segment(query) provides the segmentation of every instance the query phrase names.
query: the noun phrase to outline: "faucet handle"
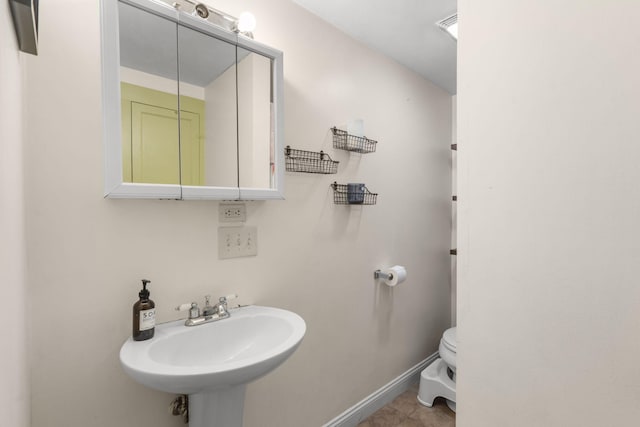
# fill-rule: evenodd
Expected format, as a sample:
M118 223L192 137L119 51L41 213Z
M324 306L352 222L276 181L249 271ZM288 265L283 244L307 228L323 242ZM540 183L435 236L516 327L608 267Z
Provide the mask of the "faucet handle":
M192 304L190 303L185 303L175 307L175 311L183 311L188 310L191 308Z
M217 311L218 315L223 316L227 316L229 315L227 306L227 302L236 298L237 298L237 294L231 294L229 295L223 296L219 298L219 302L217 306Z
M189 310L189 317L190 319L199 317L200 315L200 310L196 301L191 303L188 303L182 304L176 307L175 308L176 311L182 311Z

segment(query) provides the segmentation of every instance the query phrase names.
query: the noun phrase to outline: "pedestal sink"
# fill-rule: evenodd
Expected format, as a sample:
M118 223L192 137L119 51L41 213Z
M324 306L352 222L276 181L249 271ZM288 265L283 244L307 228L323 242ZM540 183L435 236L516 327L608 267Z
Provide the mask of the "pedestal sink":
M270 372L282 363L296 350L306 331L304 319L292 312L276 308L257 306L248 306L230 310L231 317L215 322L189 327L185 326L183 320L157 325L153 339L137 342L129 338L123 345L120 352L120 360L125 372L137 382L154 389L171 393L189 395L189 427L241 427L246 384Z

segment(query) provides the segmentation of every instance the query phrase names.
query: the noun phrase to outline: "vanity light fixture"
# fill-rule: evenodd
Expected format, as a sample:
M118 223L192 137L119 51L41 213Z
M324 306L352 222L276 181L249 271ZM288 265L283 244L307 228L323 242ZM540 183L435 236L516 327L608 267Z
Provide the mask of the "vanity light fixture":
M458 22L457 13L452 15L437 22L436 25L452 37L457 41L458 37Z
M204 3L193 0L178 0L169 2L174 8L194 15L230 31L236 32L253 39L252 31L256 28L256 20L253 14L246 12L241 13L239 19L233 16L211 7Z
M203 3L199 3L195 5L194 10L194 14L204 19L207 19L209 15L209 10L206 5L202 4Z

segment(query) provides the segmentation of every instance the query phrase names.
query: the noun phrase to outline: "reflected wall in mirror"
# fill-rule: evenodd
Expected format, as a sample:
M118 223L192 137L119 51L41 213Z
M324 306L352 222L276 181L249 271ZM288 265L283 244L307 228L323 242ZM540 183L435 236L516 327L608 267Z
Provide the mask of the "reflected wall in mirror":
M282 53L173 8L171 4L148 0L102 0L102 34L105 155L105 196L110 197L209 199L259 199L282 198L283 165L282 142Z
M238 187L237 118L236 85L236 46L190 28L178 26L178 43L180 79L179 85L180 94L190 92L204 103L202 119L204 132L201 136L203 143L199 150L189 150L187 154L202 165L200 180L183 181L182 185L226 187ZM180 127L181 142L193 137L191 129Z
M254 52L238 47L238 81L237 85L238 97L238 145L239 167L239 187L268 188L273 186L274 170L275 158L274 160L275 148L271 129L273 125L272 119L273 109L271 84L272 80L272 64L270 59Z

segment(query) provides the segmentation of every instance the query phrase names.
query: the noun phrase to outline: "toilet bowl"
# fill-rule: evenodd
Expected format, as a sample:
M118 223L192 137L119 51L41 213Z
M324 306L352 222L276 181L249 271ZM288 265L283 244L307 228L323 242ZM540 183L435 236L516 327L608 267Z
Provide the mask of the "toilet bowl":
M439 357L422 371L421 376L418 397L418 401L427 407L431 407L436 397L442 397L446 399L446 403L455 413L456 409L456 394L455 390L456 372L456 349L457 345L456 332L456 327L445 330L440 341L439 350Z
M455 383L456 365L456 348L457 344L456 333L456 328L455 327L448 329L444 332L440 342L439 349L439 354L448 367L452 372L452 379Z

